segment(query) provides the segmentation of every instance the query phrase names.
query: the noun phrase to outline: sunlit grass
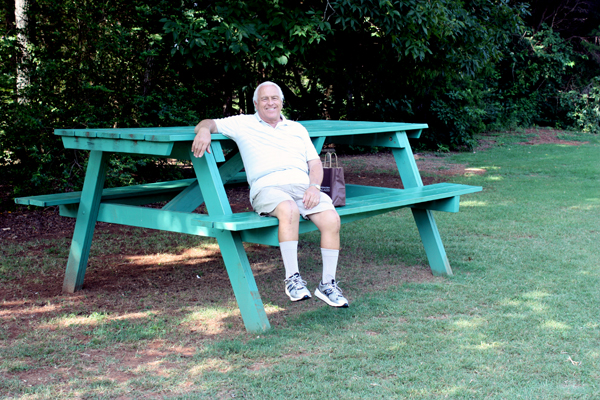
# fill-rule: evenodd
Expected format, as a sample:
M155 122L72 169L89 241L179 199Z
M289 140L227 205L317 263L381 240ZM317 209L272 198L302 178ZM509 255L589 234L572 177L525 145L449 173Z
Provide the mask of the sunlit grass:
M445 155L444 162L464 164L487 173L448 177L448 181L483 186L483 192L461 198L461 212L434 214L455 276L435 279L428 271L426 257L408 208L343 226L339 276L352 307L336 311L313 300L291 305L283 291L278 250L262 246L247 248L273 330L262 334L246 334L215 242L181 235L151 233L118 239L100 235L95 241L90 270L105 268L116 271L108 285L71 295L26 293L20 298L5 298L0 309L0 392L9 398L30 399L66 398L273 399L333 397L343 399L387 398L451 399L595 399L600 391L600 325L597 314L600 307L600 224L598 188L600 149L598 136L578 134L581 146L545 145L521 146L512 137L503 137L502 144L480 152ZM13 277L61 282L69 242L56 240L4 246L0 260L0 288L12 288ZM311 286L319 279L318 234L304 235L299 259ZM140 285L120 288L135 279Z

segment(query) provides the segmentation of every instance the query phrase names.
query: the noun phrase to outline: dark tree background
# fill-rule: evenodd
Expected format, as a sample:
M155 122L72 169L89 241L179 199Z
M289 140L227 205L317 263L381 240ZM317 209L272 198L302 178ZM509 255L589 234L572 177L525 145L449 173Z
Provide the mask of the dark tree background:
M3 184L12 187L15 195L58 190L76 190L81 186L86 154L62 149L61 141L52 134L54 128L170 126L194 125L202 118L254 112L251 96L256 83L268 79L278 82L285 91L287 116L296 119L334 119L425 122L431 127L419 145L438 150L471 148L475 134L487 130L545 125L598 132L600 116L600 2L589 0L533 0L527 4L506 0L389 0L313 0L213 1L119 0L104 3L68 0L27 0L27 27L19 32L15 24L15 1L4 0L0 5L0 165ZM115 156L108 181L109 186L179 176L180 171L150 160ZM26 77L26 86L17 91L18 75Z

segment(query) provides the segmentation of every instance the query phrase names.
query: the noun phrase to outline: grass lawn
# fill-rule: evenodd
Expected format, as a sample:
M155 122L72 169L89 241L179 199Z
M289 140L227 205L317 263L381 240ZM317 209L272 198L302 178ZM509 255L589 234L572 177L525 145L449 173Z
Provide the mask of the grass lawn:
M22 284L21 297L0 296L0 398L15 399L232 399L328 399L600 399L600 138L594 135L564 132L563 142L525 146L526 134L493 134L481 139L494 142L490 147L472 152L439 156L445 165L465 164L468 171L483 171L448 177L447 181L482 186L484 191L461 198L461 212L434 214L455 276L448 278L431 277L410 210L404 210L342 226L342 254L337 277L352 303L348 309L332 309L315 300L290 305L284 295L278 249L248 245L249 255L273 329L262 335L245 333L214 241L160 233L135 231L125 239L107 235L96 236L90 259L89 276L99 289L88 289L73 295L28 293L24 281L62 280L70 240L66 239L38 240L23 244L2 244L0 258L0 294ZM299 257L312 290L319 277L318 234L304 235ZM115 273L113 287L100 279L99 271ZM120 282L137 282L138 287L119 288ZM210 292L201 284L210 279ZM143 279L129 271L143 271Z

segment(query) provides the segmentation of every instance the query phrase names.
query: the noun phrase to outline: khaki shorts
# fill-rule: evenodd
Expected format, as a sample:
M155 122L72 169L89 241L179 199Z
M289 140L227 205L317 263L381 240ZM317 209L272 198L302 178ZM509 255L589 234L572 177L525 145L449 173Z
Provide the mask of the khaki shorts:
M300 214L305 219L309 219L308 215L334 209L331 198L326 194L321 192L320 203L312 209L305 209L303 202L303 195L310 185L302 184L287 184L289 185L268 186L260 190L251 201L253 209L260 215L270 215L281 202L291 200L297 204Z

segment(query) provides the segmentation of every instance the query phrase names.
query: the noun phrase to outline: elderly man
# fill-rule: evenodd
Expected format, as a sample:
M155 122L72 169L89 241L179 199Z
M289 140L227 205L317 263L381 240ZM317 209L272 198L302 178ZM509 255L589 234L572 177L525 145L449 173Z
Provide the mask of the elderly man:
M292 302L308 299L312 296L299 272L297 253L300 216L313 222L321 232L321 250L323 262L322 279L315 291L317 297L333 307L348 307L348 302L335 281L340 243L340 219L329 197L320 191L323 172L320 158L306 130L301 124L286 119L281 113L284 97L280 87L272 82L263 82L255 90L253 100L257 113L253 115L239 115L216 120L207 119L200 122L195 129L196 136L192 145L192 151L195 157L202 157L205 151L210 152L211 133L220 133L234 140L240 150L250 187L250 198L253 209L260 215L277 217L279 221L278 237L286 275L285 290Z

